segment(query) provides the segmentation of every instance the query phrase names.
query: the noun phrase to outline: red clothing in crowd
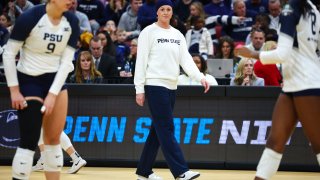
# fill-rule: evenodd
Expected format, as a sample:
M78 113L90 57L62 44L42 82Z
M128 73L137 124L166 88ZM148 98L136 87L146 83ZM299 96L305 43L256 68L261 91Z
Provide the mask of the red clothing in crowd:
M256 75L257 76L264 79L265 83L265 86L281 86L282 81L282 77L276 65L275 64L265 65L264 65L258 60L254 65L254 71Z

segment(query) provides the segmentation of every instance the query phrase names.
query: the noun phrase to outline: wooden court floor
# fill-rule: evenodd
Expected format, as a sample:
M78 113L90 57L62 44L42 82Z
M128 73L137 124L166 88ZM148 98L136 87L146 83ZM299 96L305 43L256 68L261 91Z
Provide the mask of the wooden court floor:
M133 168L121 168L99 167L85 167L80 170L77 174L66 174L68 167L64 167L61 176L61 180L124 180L136 180L135 169ZM254 176L255 172L253 171L222 170L203 170L195 170L200 172L201 176L196 180L252 180ZM314 172L284 172L280 171L270 180L320 180L320 173ZM0 180L11 180L11 166L0 166ZM170 173L168 169L155 169L154 172L161 176L166 180L174 180ZM45 179L43 172L33 172L29 180L41 180Z

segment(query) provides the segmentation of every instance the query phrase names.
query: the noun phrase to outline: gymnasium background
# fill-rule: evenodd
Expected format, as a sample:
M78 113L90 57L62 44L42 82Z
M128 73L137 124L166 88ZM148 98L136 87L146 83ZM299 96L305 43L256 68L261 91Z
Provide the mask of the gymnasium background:
M270 129L272 110L280 89L273 87L241 87L219 86L213 87L208 94L203 94L203 87L186 87L182 86L178 89L174 113L175 135L183 150L186 159L192 168L233 169L255 169L265 145L267 136ZM142 107L137 106L135 102L135 93L133 85L69 85L69 111L65 127L65 131L70 138L77 151L87 160L90 166L107 166L134 167L138 161L151 124L151 118L146 104ZM19 142L18 124L16 112L10 109L10 96L5 84L0 84L0 165L10 165L15 149ZM319 171L316 159L304 135L300 124L298 124L296 130L287 144L286 151L280 169L284 170L307 171ZM156 167L166 167L160 149ZM65 154L65 160L69 162L69 157Z

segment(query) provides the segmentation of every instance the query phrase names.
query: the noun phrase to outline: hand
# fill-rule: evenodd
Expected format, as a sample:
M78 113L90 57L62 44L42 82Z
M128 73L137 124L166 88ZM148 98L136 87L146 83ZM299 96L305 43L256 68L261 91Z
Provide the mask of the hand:
M249 76L246 76L243 81L242 85L245 86L251 85L250 84L250 80Z
M128 72L128 73L124 71L120 71L120 74L119 72L120 77L132 77L132 73L130 72Z
M210 87L209 83L208 82L204 77L202 80L201 78L201 83L203 87L204 85L204 90L205 88L204 93L207 93L209 91Z
M57 96L49 92L44 101L43 107L41 109L42 113L46 116L50 115L52 112L55 104L56 98Z
M27 103L25 99L21 93L19 89L19 86L14 86L10 87L11 103L12 108L19 110L21 110L27 107Z
M145 98L145 94L143 93L139 93L141 94L136 94L136 102L139 106L143 106L144 104Z
M237 22L239 25L243 23L246 18L247 17L241 17L243 16L239 17L238 16Z

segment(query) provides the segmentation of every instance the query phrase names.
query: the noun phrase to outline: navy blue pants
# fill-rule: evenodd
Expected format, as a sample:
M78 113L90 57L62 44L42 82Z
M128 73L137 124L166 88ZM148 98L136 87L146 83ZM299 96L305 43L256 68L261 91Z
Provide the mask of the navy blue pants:
M174 107L175 99L175 90L170 90L164 87L158 86L145 86L145 94L148 101L149 108L152 116L152 123L151 128L138 164L136 174L146 177L153 173L152 168L154 163L160 146L171 172L175 178L189 170L184 158L180 147L175 138L174 133L173 111Z

